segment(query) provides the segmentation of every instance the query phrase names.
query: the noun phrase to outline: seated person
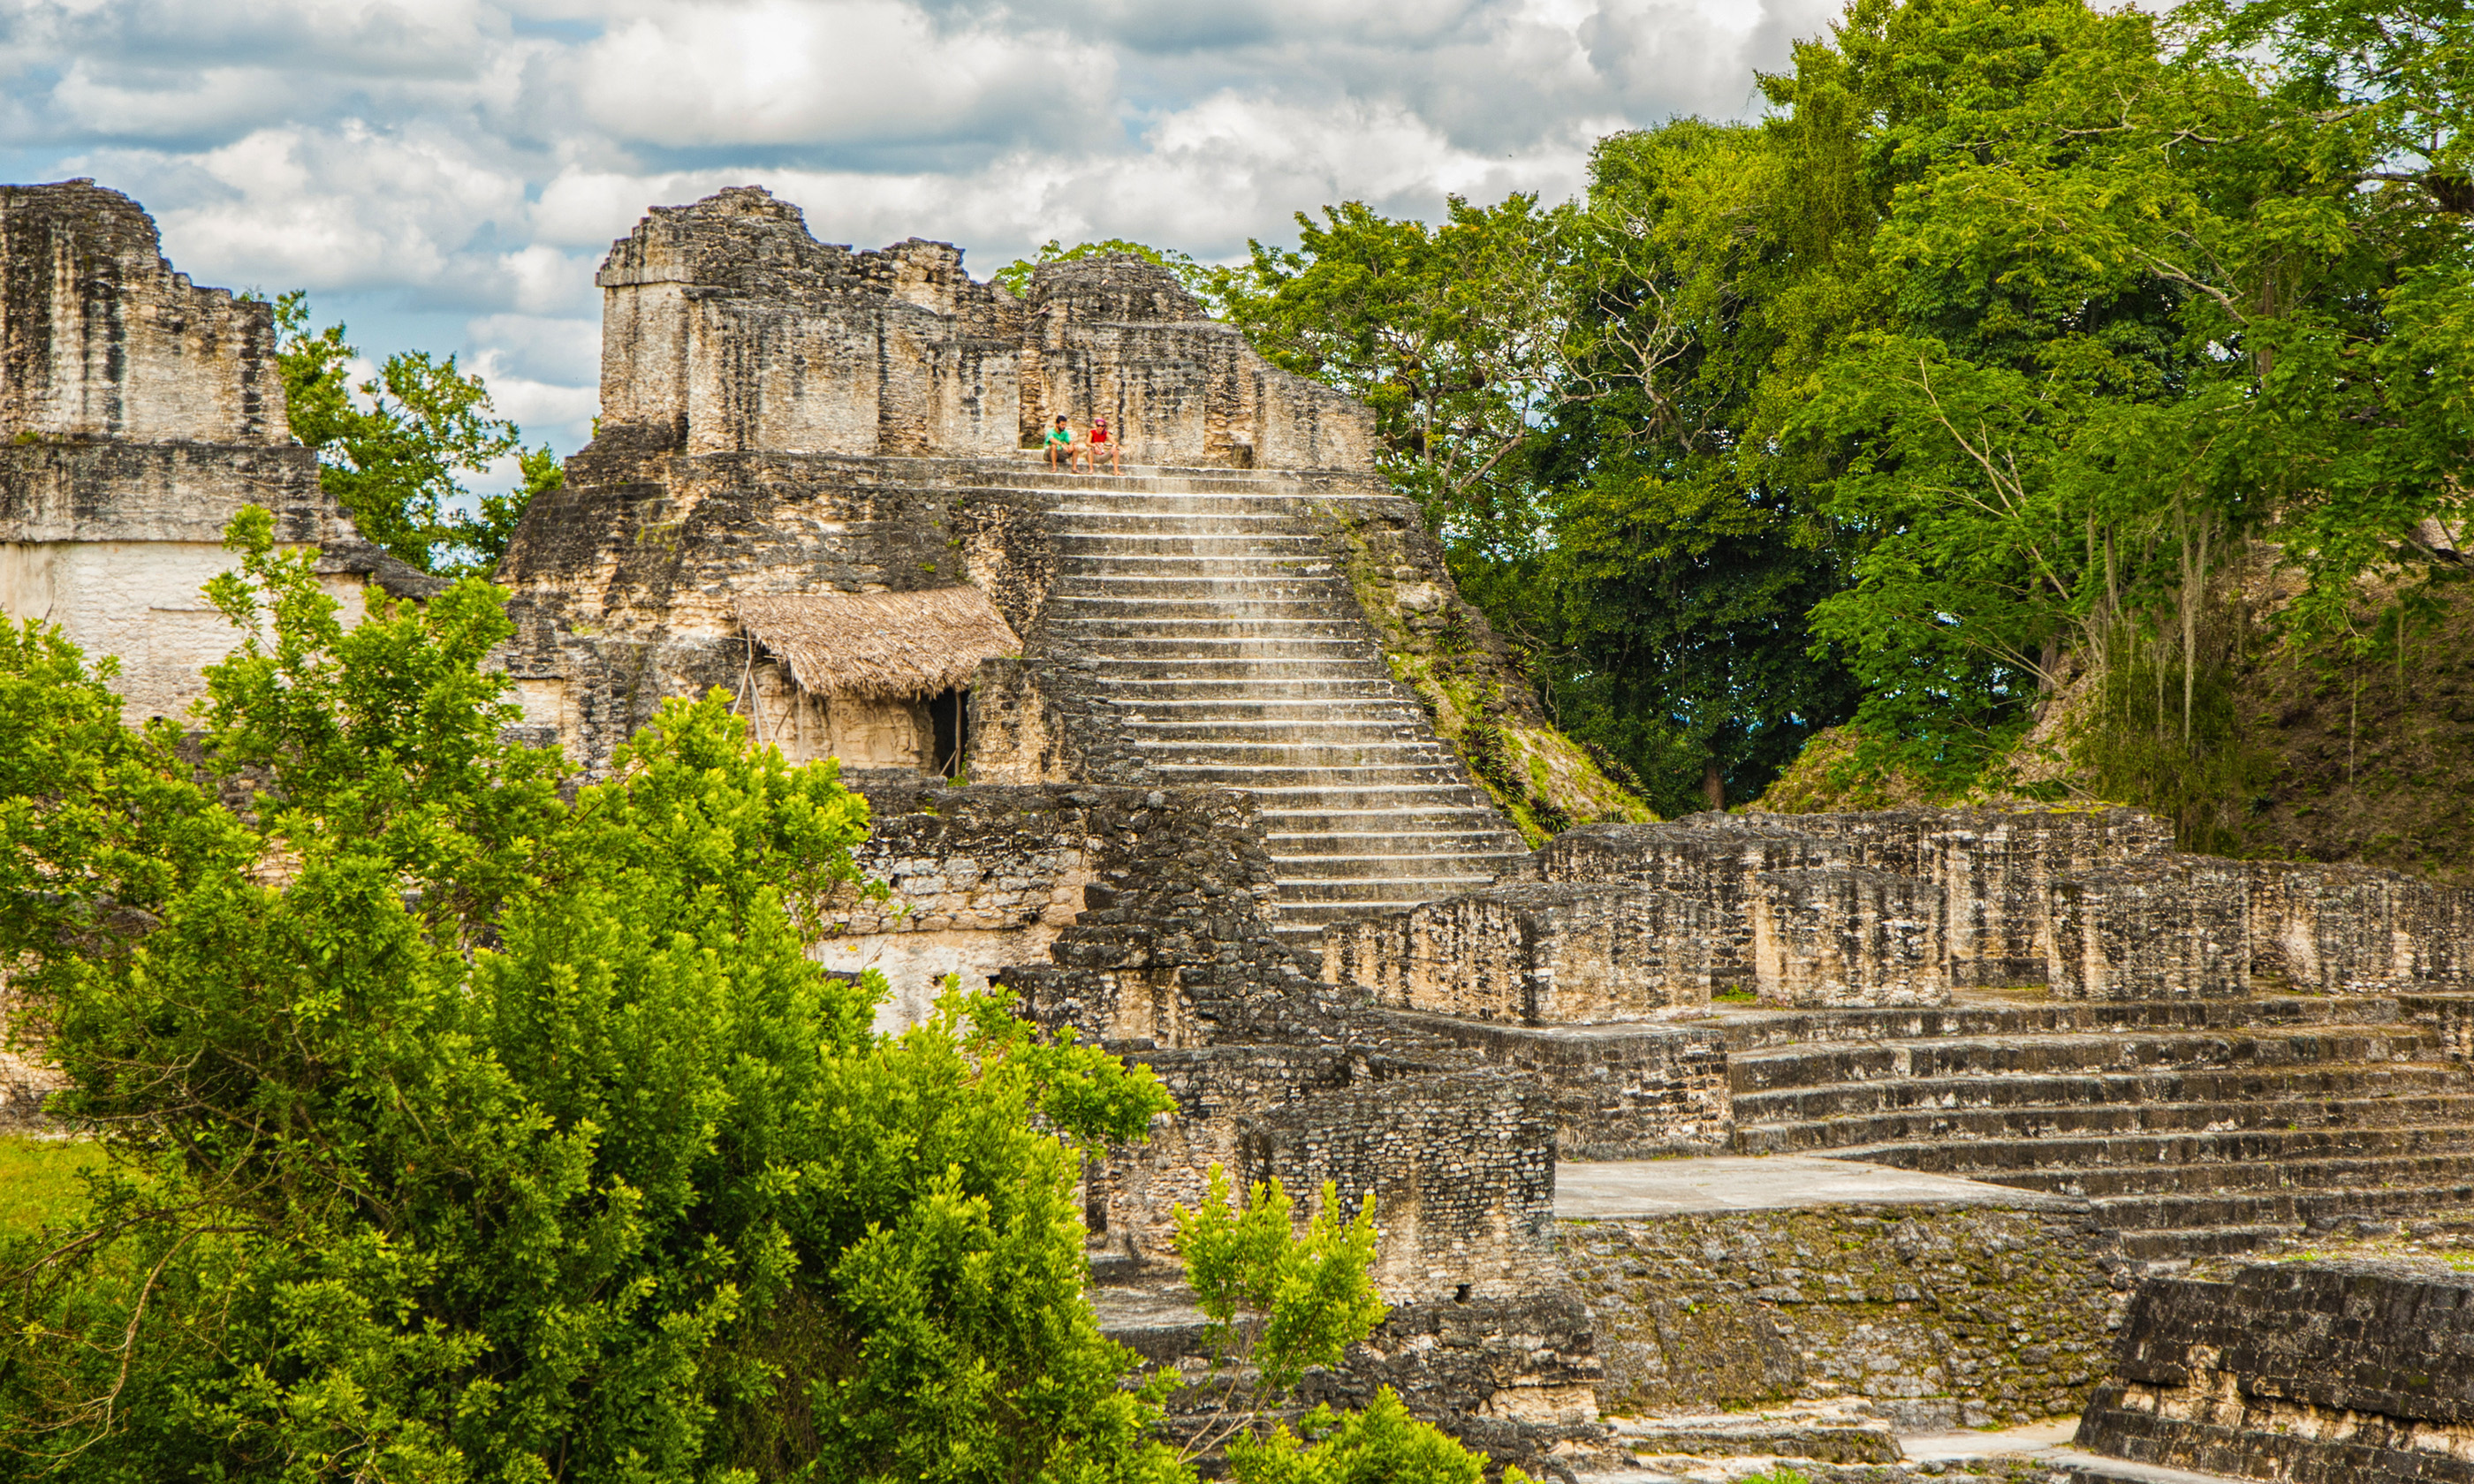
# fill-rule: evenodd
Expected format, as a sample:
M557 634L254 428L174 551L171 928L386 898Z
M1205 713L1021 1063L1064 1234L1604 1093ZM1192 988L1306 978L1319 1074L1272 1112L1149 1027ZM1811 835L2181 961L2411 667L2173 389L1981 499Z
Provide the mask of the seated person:
M1095 417L1090 429L1079 450L1079 458L1086 471L1096 473L1096 461L1099 454L1104 452L1110 459L1112 473L1122 473L1119 451L1121 444L1111 435L1105 417Z
M1070 472L1076 442L1064 415L1058 415L1044 442L1049 466L1053 469L1062 467Z

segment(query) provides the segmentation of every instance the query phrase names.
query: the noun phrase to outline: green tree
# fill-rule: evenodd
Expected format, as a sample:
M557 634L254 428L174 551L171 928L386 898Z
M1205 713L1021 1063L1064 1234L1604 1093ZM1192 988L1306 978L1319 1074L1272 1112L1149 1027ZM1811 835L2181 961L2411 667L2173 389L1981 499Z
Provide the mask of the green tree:
M348 510L362 534L396 558L423 571L485 575L496 565L530 500L563 483L562 464L546 445L525 450L517 425L497 418L482 379L460 371L453 356L439 361L424 350L391 354L374 376L352 384L350 366L358 353L340 323L312 330L305 293L283 293L276 302L279 371L284 383L293 435L320 453L322 485ZM462 482L512 452L519 457L520 483L507 493L473 496Z
M168 729L124 730L109 688L56 634L28 626L0 647L0 826L8 843L0 940L23 1015L71 1079L67 1113L99 1129L112 1158L85 1224L12 1247L0 1415L28 1466L130 1480L182 1475L430 1480L738 1477L1128 1480L1171 1477L1175 1457L1148 1437L1158 1393L1122 1387L1131 1355L1102 1338L1085 1301L1073 1143L1137 1137L1166 1100L1149 1075L1068 1040L1042 1043L993 1001L950 995L934 1020L893 1040L868 1029L880 986L829 979L803 952L827 895L847 888L866 810L824 764L794 768L749 744L722 700L670 703L604 781L563 801L558 757L500 743L506 682L477 663L508 631L497 592L475 579L344 631L302 554L274 550L271 518L253 510L233 526L244 568L209 590L251 638L209 674L209 755L261 779L253 814L234 814L190 778Z
M1806 261L1827 257L1828 223L1816 230L1806 188L1827 199L1827 174L1795 167L1760 130L1686 119L1601 140L1592 156L1589 193L1574 222L1566 355L1572 371L1540 479L1553 539L1535 582L1522 586L1539 613L1527 627L1555 637L1545 674L1563 726L1620 755L1642 779L1654 807L1674 814L1757 794L1814 731L1852 716L1858 691L1841 654L1812 637L1806 614L1843 584L1843 533L1814 507L1807 469L1745 438L1758 418L1767 373L1796 350L1799 298L1785 291Z
M990 280L1018 298L1028 298L1035 269L1041 266L1108 255L1130 255L1166 269L1215 316L1222 311L1213 270L1179 250L1157 248L1126 239L1108 239L1080 242L1069 247L1052 237L1030 257L1017 259L997 270Z
M505 743L509 682L479 665L509 631L501 592L476 578L344 628L305 552L278 551L269 513L248 509L228 534L242 562L207 591L244 638L207 676L206 751L222 785L255 785L241 813L197 777L169 723L125 730L110 674L40 624L0 629L0 961L11 965L12 1017L68 1074L61 1111L96 1131L109 1159L78 1220L0 1242L0 1441L22 1470L133 1481L205 1475L299 1480L1014 1479L1068 1484L1169 1484L1194 1475L1155 1435L1176 1373L1129 1385L1135 1356L1098 1333L1074 1188L1088 1147L1137 1138L1171 1103L1151 1074L1064 1035L1043 1041L994 998L948 993L929 1020L895 1038L871 1030L883 981L826 976L805 949L857 882L850 852L868 818L829 761L796 768L750 740L722 695L667 703L602 781L572 792L560 755ZM1274 1380L1333 1361L1376 1321L1370 1211L1291 1237L1286 1199L1233 1216L1223 1185L1194 1228L1198 1285L1250 1335ZM1448 1440L1381 1410L1350 1434L1473 1469Z
M1324 381L1370 404L1376 411L1380 463L1397 487L1419 500L1454 560L1455 574L1482 592L1488 571L1529 554L1538 534L1530 479L1540 426L1564 384L1560 258L1569 212L1517 193L1490 208L1450 197L1443 225L1385 217L1355 201L1324 208L1322 222L1298 213L1299 247L1292 251L1249 241L1249 262L1217 274L1228 316L1269 359L1290 371Z
M1176 1246L1206 1324L1210 1371L1197 1389L1212 1391L1213 1410L1194 1427L1184 1453L1190 1458L1225 1445L1231 1474L1242 1484L1388 1484L1392 1480L1479 1484L1486 1461L1429 1424L1414 1419L1388 1385L1364 1413L1340 1415L1322 1405L1300 1421L1303 1441L1284 1424L1264 1428L1266 1415L1287 1402L1310 1368L1340 1366L1349 1347L1365 1339L1388 1313L1369 1276L1376 1252L1373 1199L1370 1193L1353 1216L1341 1205L1335 1184L1326 1182L1303 1234L1296 1233L1294 1203L1277 1181L1255 1184L1242 1206L1235 1201L1222 1166L1211 1167L1205 1200L1194 1210L1176 1208ZM1520 1469L1507 1468L1505 1484L1528 1484Z

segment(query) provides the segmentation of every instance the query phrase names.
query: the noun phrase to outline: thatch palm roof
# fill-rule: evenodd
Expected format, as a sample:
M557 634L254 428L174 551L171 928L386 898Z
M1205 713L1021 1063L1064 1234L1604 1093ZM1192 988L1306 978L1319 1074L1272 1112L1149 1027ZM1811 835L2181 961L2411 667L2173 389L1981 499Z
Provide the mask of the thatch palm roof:
M1021 653L1021 642L981 588L964 586L907 592L795 594L740 598L737 614L748 634L784 664L794 683L812 694L896 699L936 694L967 683L981 659Z

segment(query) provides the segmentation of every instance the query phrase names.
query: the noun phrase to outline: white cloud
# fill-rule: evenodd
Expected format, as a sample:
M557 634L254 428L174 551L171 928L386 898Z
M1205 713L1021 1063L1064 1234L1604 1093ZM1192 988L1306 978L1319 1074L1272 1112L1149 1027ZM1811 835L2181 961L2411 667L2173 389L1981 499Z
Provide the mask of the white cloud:
M958 241L981 275L1049 237L1127 236L1228 258L1250 237L1288 238L1291 212L1355 198L1391 212L1438 213L1445 193L1575 192L1596 135L1682 112L1733 116L1753 106L1753 69L1783 66L1789 38L1824 31L1835 0L1227 0L1210 7L1122 0L0 0L0 135L32 175L93 175L154 209L174 261L202 281L344 296L366 348L455 351L487 374L501 411L570 442L584 436L596 388L598 256L648 208L752 181L802 205L819 237L871 247L915 234Z

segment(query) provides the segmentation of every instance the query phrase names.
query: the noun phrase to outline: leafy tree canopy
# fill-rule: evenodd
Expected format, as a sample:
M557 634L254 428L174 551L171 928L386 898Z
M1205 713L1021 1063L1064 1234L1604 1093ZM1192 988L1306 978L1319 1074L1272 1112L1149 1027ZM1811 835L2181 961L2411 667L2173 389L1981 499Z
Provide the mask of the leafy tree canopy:
M270 518L252 511L233 529L244 565L210 595L253 638L209 673L208 754L262 784L245 816L192 780L168 728L126 731L105 681L53 633L28 626L0 646L1 868L0 942L24 1009L71 1080L66 1113L100 1129L113 1158L85 1223L11 1250L0 1421L27 1463L101 1478L742 1478L1128 1480L1169 1477L1176 1459L1147 1436L1157 1395L1120 1388L1132 1357L1100 1336L1085 1302L1075 1143L1137 1137L1167 1100L1148 1074L1069 1041L1040 1042L991 1000L958 997L899 1039L869 1029L881 985L830 979L803 952L826 896L848 887L867 811L824 764L796 768L751 747L722 700L670 703L603 781L563 800L558 756L503 743L506 682L476 663L508 632L496 590L469 578L430 602L341 629L303 555L275 551Z
M796 767L750 740L723 695L667 703L603 780L575 790L559 754L506 743L509 681L479 663L510 632L499 590L473 577L345 629L306 553L277 550L269 513L248 509L228 533L241 564L206 589L244 639L206 674L205 781L170 723L124 729L109 658L92 667L52 628L0 628L0 961L11 965L12 1017L68 1075L60 1112L96 1132L109 1158L80 1220L0 1244L0 1451L20 1472L115 1479L983 1481L1171 1484L1195 1472L1156 1433L1176 1373L1134 1385L1134 1356L1098 1332L1075 1188L1085 1148L1138 1138L1172 1102L1150 1073L1064 1036L1043 1041L995 998L948 993L930 1019L896 1037L871 1028L884 982L827 976L805 950L856 880L851 852L869 822L830 761ZM1332 1193L1301 1240L1276 1185L1237 1213L1223 1184L1188 1225L1212 1312L1265 1346L1236 1432L1375 1325L1370 1212L1344 1220ZM1285 1460L1377 1456L1480 1465L1395 1406Z
M1042 245L1032 256L1012 261L997 271L990 279L1020 299L1028 297L1035 269L1043 265L1114 254L1134 256L1169 270L1180 285L1201 299L1215 315L1220 309L1212 270L1178 250L1157 248L1126 239L1086 240L1068 247L1054 237Z
M546 444L526 449L516 424L497 418L482 379L460 371L453 356L439 361L422 350L390 355L374 376L352 383L350 370L358 353L340 323L312 330L306 294L295 290L277 299L278 360L295 437L320 453L322 485L344 506L365 537L416 569L449 575L486 575L504 552L530 499L563 483L562 464ZM473 495L462 482L512 453L519 461L519 484L506 493Z
M1770 114L1748 128L1686 120L1600 141L1586 199L1551 211L1519 195L1492 209L1454 200L1436 227L1343 204L1230 277L1230 309L1269 355L1373 401L1396 478L1424 500L1467 589L1527 646L1564 726L1616 750L1667 809L1755 792L1815 729L1853 719L1871 762L1957 787L1997 776L2023 730L2061 687L2085 675L2150 676L2156 770L2119 785L2152 802L2202 748L2210 676L2222 668L2229 556L2262 542L2305 582L2284 620L2292 643L2344 656L2402 642L2419 601L2410 581L2385 614L2362 585L2409 577L2422 521L2462 517L2474 434L2474 257L2460 3L2403 10L2364 0L2195 0L2167 18L2068 0L1855 0L1828 36L1797 44L1787 71L1762 80Z

